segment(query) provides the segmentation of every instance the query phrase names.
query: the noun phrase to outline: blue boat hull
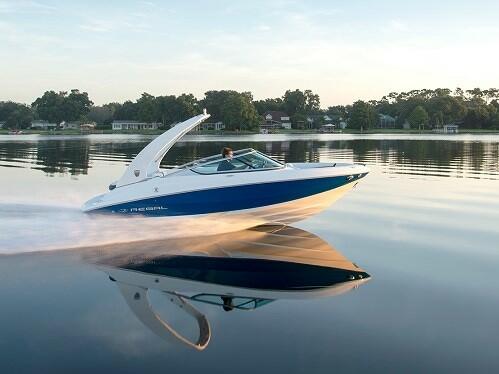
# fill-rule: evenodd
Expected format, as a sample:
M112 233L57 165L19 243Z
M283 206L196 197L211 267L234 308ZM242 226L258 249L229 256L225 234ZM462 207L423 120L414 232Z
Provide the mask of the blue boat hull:
M339 176L276 182L224 187L173 194L123 203L94 210L95 213L110 213L152 216L183 216L225 212L259 208L295 200L326 192L354 182L365 175L360 174L351 179L351 177Z

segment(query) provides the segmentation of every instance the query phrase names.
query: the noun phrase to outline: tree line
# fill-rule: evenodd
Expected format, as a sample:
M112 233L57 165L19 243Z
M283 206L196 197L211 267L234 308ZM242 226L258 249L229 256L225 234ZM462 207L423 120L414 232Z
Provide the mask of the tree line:
M326 122L325 115L329 117L328 121L338 122L345 121L351 129L369 129L379 126L380 114L388 115L394 118L396 127L401 127L407 122L413 127L438 127L450 123L459 123L463 128L499 129L499 90L494 88L483 90L479 89L465 90L458 88L454 90L438 88L432 89L415 90L399 93L393 92L377 100L365 101L359 100L350 105L339 105L321 109L319 96L310 90L287 90L282 97L255 100L250 92L239 92L231 90L215 90L207 91L201 100L190 94L154 96L144 92L136 101L129 100L122 103L114 102L98 106L91 101L87 92L81 92L76 89L66 92L47 91L30 105L8 101L0 102L0 121L4 121L7 128L28 128L34 119L46 120L52 123L78 121L83 122L87 121L96 122L100 128L109 128L113 120L135 120L145 122L159 122L164 129L199 113L205 107L212 116L210 122L223 121L227 130L239 130L254 131L262 121L262 115L268 111L282 111L289 115L294 128L314 127L318 128Z
M389 115L396 118L396 124L400 126L407 121L412 126L428 126L432 128L440 127L445 124L454 123L458 124L465 128L488 129L499 129L499 90L494 88L483 90L477 88L465 91L460 88L454 90L438 88L434 90L429 89L415 90L400 93L394 92L381 98L381 100L363 101L356 101L349 110L350 114L349 126L356 128L367 128L374 127L378 119L376 114L380 113Z

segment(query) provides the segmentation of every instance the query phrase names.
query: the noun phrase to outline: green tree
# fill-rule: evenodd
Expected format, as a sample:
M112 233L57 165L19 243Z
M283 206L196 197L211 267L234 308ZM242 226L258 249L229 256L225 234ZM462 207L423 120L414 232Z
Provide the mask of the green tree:
M239 129L242 130L254 130L258 127L260 120L258 113L252 101L251 95L247 93L241 93L234 92L228 95L221 108L221 114L223 122L225 125L226 129L233 130Z
M296 129L303 129L306 127L307 121L307 116L301 113L296 113L290 117L291 123L292 123L292 127Z
M164 126L170 126L175 123L178 122L179 114L180 109L178 108L178 104L174 95L168 95L166 96L160 96L156 97L155 102L156 108L157 114L158 112L159 119Z
M306 113L316 113L320 112L320 99L319 95L315 94L310 90L305 90L304 94L305 98L305 108L304 108Z
M41 119L46 120L52 123L56 123L58 124L64 120L63 103L64 105L64 93L57 93L54 91L46 91L43 95L35 100L32 104L32 106L36 112L37 116Z
M433 127L439 128L443 126L444 124L444 116L442 111L438 111L434 113L433 112L431 123Z
M346 119L348 116L348 112L349 108L346 106L340 105L336 105L338 106L330 106L326 111L327 114L330 115L344 119Z
M285 93L283 97L283 107L287 114L291 116L297 113L305 113L306 103L307 105L307 99L303 91L296 89L294 91L288 90Z
M255 101L254 102L255 107L260 115L263 115L265 112L270 111L280 111L284 110L283 105L283 100L280 98L269 98L267 99Z
M468 110L466 115L464 119L464 123L465 127L469 128L473 128L480 129L489 127L491 117L487 105L474 105Z
M466 107L461 99L447 95L442 95L433 97L426 102L425 107L427 110L430 117L432 118L432 125L438 125L433 120L438 118L441 126L442 124L455 122L463 118L466 113Z
M490 118L490 128L497 130L499 129L499 110L496 110L495 114Z
M28 128L31 124L33 118L33 114L32 109L25 105L9 101L7 102L0 102L0 121L5 121L8 128Z
M113 107L108 105L102 106L92 106L89 112L86 117L89 121L94 122L98 125L101 126L105 125L108 126L111 124L113 117Z
M354 103L350 111L349 126L356 129L368 129L375 126L376 120L376 111L374 107L370 104L359 100Z
M488 103L493 101L499 99L499 90L495 88L490 88L488 89L483 91L484 93L485 98L487 102Z
M143 93L136 103L137 107L137 116L140 121L151 123L156 121L158 118L158 113L155 100L155 97L147 93Z
M94 103L90 100L87 92L81 92L77 89L73 89L69 94L63 93L64 94L62 102L62 111L65 121L75 121L80 119L90 111L90 108Z
M482 99L484 96L484 92L479 88L473 88L475 89L467 90L466 91L467 96L473 99Z
M424 125L428 123L428 114L426 110L421 106L417 105L411 113L408 118L409 123L413 126L422 126L424 129Z
M225 90L218 91L212 90L206 92L204 98L202 102L203 107L207 109L207 111L212 115L210 120L215 121L223 121L222 108L224 104L229 98L229 97L239 93L235 91Z
M62 91L58 93L54 91L47 91L33 102L32 106L35 110L39 118L55 123L59 123L63 121L74 121L79 119L88 113L93 102L88 98L88 93L74 89L69 93Z
M179 106L180 112L180 120L185 120L195 115L200 112L199 104L197 99L191 94L186 94L184 93L177 97L177 101Z
M111 112L113 117L112 117L114 120L117 110L120 109L122 106L123 105L117 102L113 102L105 104L102 107L110 111Z
M138 118L138 105L135 103L129 100L127 100L122 104L116 107L116 109L114 113L114 119L117 120L137 120Z
M161 96L156 97L154 101L156 117L162 122L164 126L171 125L184 120L193 116L199 112L198 100L191 94L183 94L177 97L173 95Z

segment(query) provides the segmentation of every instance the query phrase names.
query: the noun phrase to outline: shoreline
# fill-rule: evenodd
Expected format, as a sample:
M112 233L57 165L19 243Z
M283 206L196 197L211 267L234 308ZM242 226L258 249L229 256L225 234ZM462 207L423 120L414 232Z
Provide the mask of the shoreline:
M453 133L440 133L429 130L423 130L383 129L372 129L367 131L351 130L346 130L328 133L322 133L315 130L286 130L268 134L261 134L260 132L238 131L204 131L192 132L188 135L197 135L204 136L208 135L221 136L235 136L239 135L243 136L252 135L284 135L303 134L310 135L314 134L321 135L334 134L332 135L351 134L359 135L372 134L395 134L420 135L424 134L443 135L477 134L490 135L499 135L499 130L481 129L464 129L455 134ZM56 136L79 135L113 134L126 135L158 135L167 130L146 130L124 131L102 130L87 131L71 130L21 130L23 134L10 134L11 130L0 129L0 135L49 135Z

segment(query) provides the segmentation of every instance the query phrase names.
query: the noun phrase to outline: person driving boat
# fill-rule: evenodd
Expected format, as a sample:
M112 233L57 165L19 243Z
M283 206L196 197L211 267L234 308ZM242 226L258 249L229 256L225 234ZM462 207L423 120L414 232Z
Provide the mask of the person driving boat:
M231 161L233 157L233 151L231 148L225 147L222 150L222 158L225 159L221 162L220 162L217 168L217 171L227 171L231 170L235 168Z

